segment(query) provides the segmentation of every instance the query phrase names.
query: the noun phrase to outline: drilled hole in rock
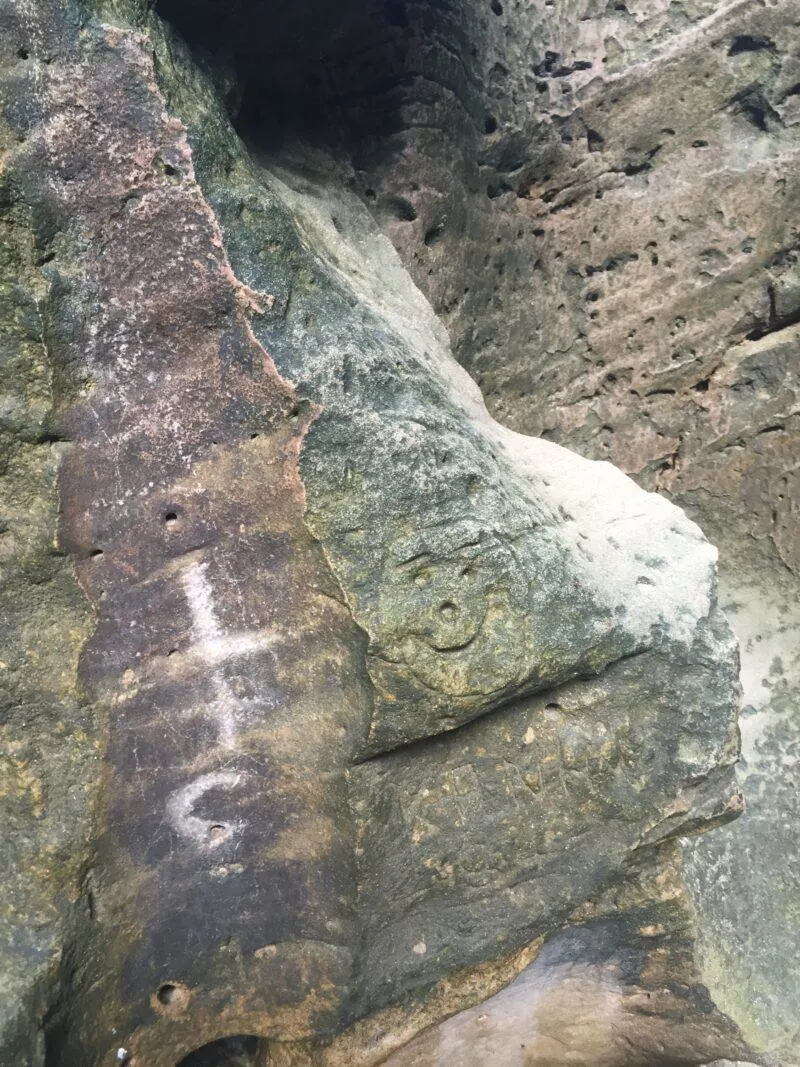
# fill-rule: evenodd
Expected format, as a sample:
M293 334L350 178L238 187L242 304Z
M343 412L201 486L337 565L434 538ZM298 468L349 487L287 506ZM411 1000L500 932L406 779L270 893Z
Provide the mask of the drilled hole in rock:
M173 511L169 511L164 514L163 520L165 525L173 525L178 522L178 516L177 512Z
M259 1037L248 1035L235 1035L207 1043L187 1055L176 1063L176 1067L245 1067L248 1063L256 1064L258 1054L262 1050L263 1042Z
M498 16L502 15L504 10L502 3L498 0L491 0L491 9L494 14Z
M17 57L22 60L27 60L29 57L29 51L23 47L20 47L17 51Z
M90 558L93 560L97 560L103 557L104 553L102 549L97 548L90 551Z
M487 115L484 120L484 130L485 134L490 135L497 131L498 126L497 119L491 115Z
M164 1005L169 1005L175 1003L179 996L179 989L175 984L169 983L163 983L158 989L156 995L160 1003Z

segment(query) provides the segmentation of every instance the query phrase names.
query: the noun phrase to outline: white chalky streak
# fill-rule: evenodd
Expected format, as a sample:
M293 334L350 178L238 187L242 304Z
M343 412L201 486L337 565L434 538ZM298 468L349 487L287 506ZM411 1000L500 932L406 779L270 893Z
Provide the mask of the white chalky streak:
M182 582L191 614L194 641L188 652L206 666L213 668L232 658L246 654L254 649L271 647L273 640L260 633L237 633L226 635L220 626L215 609L212 589L206 575L207 563L194 563L182 574ZM244 828L245 822L217 823L193 815L192 810L205 793L213 789L232 789L241 781L242 775L235 772L217 771L204 774L170 795L167 801L167 817L170 824L181 835L208 847L216 847ZM212 675L214 698L206 710L217 725L217 740L221 747L235 749L238 727L236 718L242 703L232 691L221 671L215 670Z
M215 699L208 709L218 726L218 740L221 745L227 748L235 747L237 728L236 714L241 703L231 690L221 673L217 672L213 677L216 693Z
M224 824L199 818L191 812L201 798L212 789L225 789L230 790L240 783L242 776L239 772L217 771L205 774L170 795L167 801L166 810L169 823L180 834L208 847L215 847L227 840L236 832L243 828L244 823ZM211 834L212 826L220 826L221 830L215 838Z
M192 616L193 630L199 644L212 644L223 637L214 609L212 591L205 574L207 563L194 563L183 575L183 583Z
M207 563L194 563L183 575L183 585L192 616L192 625L195 642L190 650L192 654L210 666L215 666L231 658L246 654L256 649L269 647L274 643L271 639L260 633L242 633L224 634L216 617L212 590L205 573Z

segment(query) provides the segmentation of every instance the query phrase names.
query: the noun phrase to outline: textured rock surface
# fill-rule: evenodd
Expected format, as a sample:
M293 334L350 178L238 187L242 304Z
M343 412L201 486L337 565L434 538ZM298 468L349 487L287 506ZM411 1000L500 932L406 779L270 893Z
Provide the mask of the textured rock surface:
M0 180L2 235L0 242L0 650L0 809L2 813L0 935L2 962L0 966L0 1046L4 1063L24 1063L29 1049L42 1050L41 1019L49 1004L45 985L61 953L64 913L75 896L89 838L89 804L99 774L94 719L77 684L76 667L80 649L91 629L90 611L74 580L74 566L55 543L58 512L57 471L68 448L53 431L50 412L70 392L70 369L49 358L54 322L50 309L58 300L57 291L48 302L48 280L42 270L42 249L36 245L29 208L16 195L5 173ZM14 22L6 8L0 12L0 60L6 94L12 84L25 84L26 62L17 52ZM17 139L6 124L0 123L2 153L13 151ZM25 93L13 93L23 108Z
M760 1045L800 1060L797 831L798 555L797 509L798 221L797 153L800 124L800 32L796 4L786 1L575 3L497 2L482 5L407 3L390 19L376 6L343 34L361 40L360 64L341 62L326 86L329 115L339 123L335 149L350 161L352 180L450 330L457 356L480 383L492 414L516 430L544 435L594 458L610 458L640 482L679 501L721 547L722 600L743 648L743 773L749 811L743 822L685 848L703 938L705 970L715 994Z
M17 997L4 1005L5 1048L20 1064L42 1062L40 1023L48 1017L47 1067L114 1063L171 1067L199 1046L237 1033L269 1039L258 1054L276 1064L420 1062L470 1037L471 1015L417 1038L426 1027L498 993L508 1042L521 1001L527 1063L552 1062L552 1032L536 1023L537 996L550 1018L576 995L586 999L585 1023L565 1043L573 1062L695 1064L749 1053L735 1026L713 1006L696 973L687 903L671 839L737 815L736 657L716 603L714 550L667 500L643 493L616 471L492 423L474 385L449 357L445 333L352 189L345 148L316 149L305 89L277 126L256 120L276 77L290 83L316 61L314 11L300 6L260 50L234 43L235 78L222 44L209 79L153 16L131 2L92 13L52 2L4 2L5 202L21 286L9 289L10 427L21 473L8 481L14 526L10 610L28 621L38 579L45 618L18 657L42 641L53 666L10 675L43 688L9 701L11 723L35 749L17 760L8 811L22 805L9 859L25 873L25 848L44 872L6 885L9 938L24 945L2 968ZM329 9L342 66L330 63L333 102L352 73L353 36L386 27L390 46L414 25L407 13L344 5ZM430 38L466 45L461 13L445 8ZM260 137L249 156L227 120L220 98ZM358 105L345 133L369 147L369 118ZM350 94L376 103L375 129L387 128L381 93L363 84ZM424 248L446 247L442 220L423 231ZM58 529L33 521L21 484ZM267 151L297 129L306 145ZM214 35L201 6L194 37ZM292 41L296 64L270 63ZM36 953L24 947L31 930L43 931ZM42 725L28 731L24 700ZM25 522L47 530L47 549ZM86 819L95 788L91 847ZM39 925L37 894L51 911Z

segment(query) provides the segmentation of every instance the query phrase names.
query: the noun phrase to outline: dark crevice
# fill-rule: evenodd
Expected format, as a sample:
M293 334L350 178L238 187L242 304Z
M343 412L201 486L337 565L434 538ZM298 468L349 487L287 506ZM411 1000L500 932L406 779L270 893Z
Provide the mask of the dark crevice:
M538 77L544 77L561 78L566 77L577 71L587 70L593 66L590 60L577 60L570 64L562 64L560 53L546 50L544 60L533 66L533 72Z
M625 252L607 258L598 265L587 265L585 268L587 278L597 273L606 272L611 272L628 263L638 261L639 257L638 253Z
M244 1035L237 1035L213 1041L204 1045L178 1061L175 1067L242 1067L259 1062L256 1057L261 1054L260 1063L267 1063L263 1049L263 1041L256 1036Z
M747 340L754 341L796 325L800 322L800 307L784 315L776 315L774 304L774 296L771 291L771 311L767 323L758 326L745 335Z
M732 97L731 104L734 112L742 115L756 128L762 132L769 132L770 123L781 123L780 117L767 100L761 86L751 86Z
M745 34L735 37L728 50L728 56L735 56L743 53L760 51L764 50L775 51L775 43L768 37Z
M546 706L549 710L560 706L557 699L561 692L568 692L576 680L586 680L602 677L611 677L626 664L638 659L655 655L654 646L641 648L621 654L611 661L597 667L582 660L571 677L550 685L538 685L531 681L528 686L522 685L512 693L495 697L478 715L449 727L443 725L438 733L405 742L398 742L379 751L370 751L356 756L353 761L354 768L392 758L399 753L422 753L442 744L453 744L468 737L470 732L488 716L512 713L516 707L523 706L547 693L552 694ZM553 440L556 435L546 431L541 434L542 439ZM678 453L671 455L669 465L671 470Z
M381 152L384 138L403 128L402 103L418 76L424 74L422 57L409 17L410 3L402 0L366 5L358 0L277 0L273 5L251 0L235 0L229 4L206 0L157 0L157 12L181 34L196 57L214 73L220 87L235 83L235 92L227 94L231 117L240 134L263 150L276 150L298 138L343 157L355 150Z
M443 237L445 230L445 225L444 221L441 221L427 230L424 236L424 244L429 247L434 245Z
M596 131L592 129L587 129L587 136L588 148L590 152L598 152L602 150L606 140Z
M626 176L632 176L647 172L652 169L652 161L663 146L659 144L647 152L644 157L636 162L632 162L620 168L615 168L613 172L624 174Z
M509 192L514 192L513 187L507 182L503 180L488 184L486 192L489 199L495 199Z
M410 222L417 220L417 212L413 205L406 199L399 196L388 198L383 202L389 214L398 220Z

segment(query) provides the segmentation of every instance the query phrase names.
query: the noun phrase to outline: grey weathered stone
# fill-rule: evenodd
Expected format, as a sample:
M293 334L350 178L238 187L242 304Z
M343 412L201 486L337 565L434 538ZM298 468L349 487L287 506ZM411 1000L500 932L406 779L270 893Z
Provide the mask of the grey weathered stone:
M198 13L201 61L143 5L123 0L92 10L53 0L5 0L4 80L7 211L40 321L16 360L13 434L30 473L47 439L59 438L58 497L47 476L30 483L41 512L61 521L43 609L60 640L44 638L52 661L30 703L42 724L32 764L59 814L52 824L24 811L14 840L45 859L46 877L25 878L25 859L8 851L19 877L7 885L10 937L24 939L37 929L36 894L51 908L39 957L1 961L17 998L4 1005L4 1049L21 1064L41 1061L40 1027L47 1014L48 1066L119 1063L171 1067L201 1045L235 1034L256 1034L273 1064L378 1064L447 1016L492 996L512 981L557 987L564 968L587 977L580 987L593 1004L609 983L629 1008L624 1042L605 1047L606 1062L702 1063L710 1057L748 1055L747 1043L704 992L692 960L693 937L672 840L739 814L736 649L716 603L715 550L674 505L642 491L613 468L504 429L487 416L478 389L450 357L446 333L351 188L346 152L311 149L301 93L286 117L302 138L289 152L241 143L222 101L250 123L278 79L298 76L276 58L301 26L298 71L314 61L314 10L299 5L272 36L233 18L235 74ZM344 83L353 74L352 27L368 35L387 10L346 5L329 10ZM432 39L452 27L459 48L478 10L445 8ZM417 26L389 5L388 42ZM23 617L34 580L27 572L9 601ZM423 231L424 248L445 247L443 220ZM382 187L369 199L412 213ZM163 5L181 30L188 10ZM41 826L62 850L51 860ZM48 553L31 540L38 567Z
M393 128L347 145L355 184L450 331L456 355L481 385L492 415L516 430L544 435L594 458L609 458L644 485L681 503L720 547L722 600L742 647L745 693L743 714L745 819L721 833L686 844L687 872L698 912L705 972L715 995L757 1044L794 1059L798 1058L800 886L796 808L798 535L796 500L798 321L797 255L799 30L795 3L733 2L551 4L437 5L438 18L426 17L427 3L406 4L407 24L388 39L375 32L360 82L353 70L330 90L356 89L349 114L379 110L370 95L380 91Z

